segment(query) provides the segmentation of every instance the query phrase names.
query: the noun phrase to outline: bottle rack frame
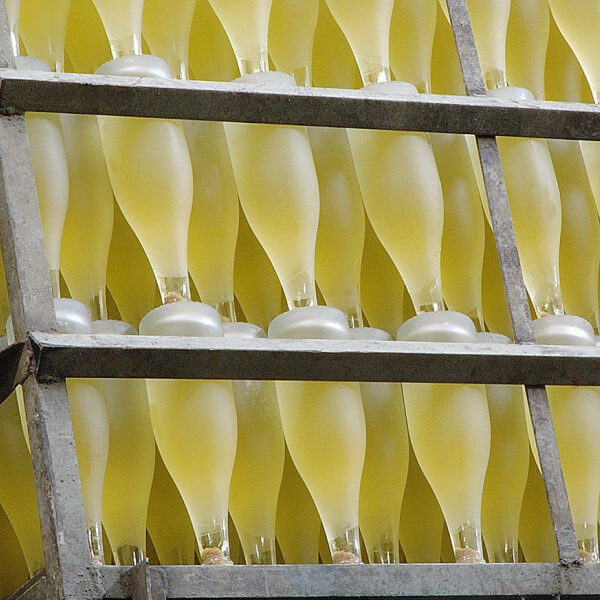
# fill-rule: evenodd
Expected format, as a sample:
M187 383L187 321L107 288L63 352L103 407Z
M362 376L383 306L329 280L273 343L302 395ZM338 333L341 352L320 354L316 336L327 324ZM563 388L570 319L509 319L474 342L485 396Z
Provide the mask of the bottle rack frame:
M600 598L600 565L581 565L544 384L600 385L600 354L596 349L536 345L522 276L495 135L600 141L600 108L586 104L505 100L486 97L465 0L447 0L468 96L382 97L368 90L301 89L284 92L231 83L171 81L15 71L5 4L0 1L0 236L17 344L0 343L0 401L7 397L18 383L23 385L45 555L46 567L11 598L15 600L90 600L132 598L136 600L211 598L395 598L424 600L428 598L539 598ZM24 116L25 111L150 117L476 134L516 345L415 343L362 341L242 340L75 335L57 334ZM76 455L65 384L65 377L117 377L446 382L525 384L559 555L558 563L459 565L452 564L236 566L225 568L138 565L134 567L95 566L89 557Z

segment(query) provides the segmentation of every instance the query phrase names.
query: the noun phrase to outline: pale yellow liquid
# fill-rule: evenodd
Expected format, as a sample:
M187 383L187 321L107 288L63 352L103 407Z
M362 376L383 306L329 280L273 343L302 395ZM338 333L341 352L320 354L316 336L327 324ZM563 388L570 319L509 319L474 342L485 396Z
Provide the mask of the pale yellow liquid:
M109 447L109 435L108 416L105 401L99 387L90 380L70 379L67 383L67 388L81 482L86 522L89 530L99 531L102 515L102 503L103 485Z
M349 44L332 15L325 1L320 0L319 7L319 12L313 52L312 68L313 72L313 85L317 87L350 88L360 87L361 78Z
M0 598L7 598L12 594L26 582L28 578L28 573L27 566L19 541L13 528L4 510L0 506Z
M423 134L382 131L352 130L348 133L366 210L374 230L400 272L417 312L442 308L440 278L440 259L443 223L443 201L441 185L432 149L427 137Z
M165 464L177 486L188 510L200 550L217 547L227 555L228 543L226 530L228 498L237 440L237 422L231 382L220 381L148 380L147 385L152 423L157 443Z
M189 292L187 285L187 245L188 229L193 197L193 172L182 124L174 121L138 118L98 117L100 132L110 178L115 195L123 214L136 234L150 261L164 298L169 291L168 281L182 281L179 291L184 298Z
M290 454L315 503L325 529L332 553L339 550L357 553L358 549L344 545L347 534L358 527L359 491L364 460L366 439L365 418L358 384L325 382L277 382L277 392L285 436Z
M142 559L146 549L146 516L154 472L155 452L154 436L149 411L145 384L144 380L128 379L102 380L102 387L106 401L109 422L110 442L103 494L103 524L111 546L116 564L134 564L134 558ZM131 553L141 550L142 554L135 557Z
M511 0L467 0L470 17L477 49L486 87L490 89L506 86L506 63L505 56L506 38L511 4ZM446 0L440 0L440 4L447 18L449 18Z
M598 510L598 498L600 494L600 448L597 442L597 435L600 425L600 394L596 388L561 386L548 386L547 390L570 506L580 551L593 553L598 561L598 541L597 532Z
M494 239L490 226L486 222L485 227L485 248L483 270L482 302L484 319L489 330L496 333L500 333L509 338L513 338L513 330L504 289L498 256Z
M575 6L573 2L568 0L550 0L549 4L554 18L561 32L573 50L582 67L592 91L595 103L599 101L600 87L600 66L597 61L600 53L600 39L598 35L598 25L600 21L600 0L579 0Z
M545 314L560 314L562 310L558 267L561 220L560 193L546 141L520 138L497 138L521 264L526 287L538 316Z
M191 26L195 5L195 0L170 0L168 4L161 0L144 0L143 12L142 33L153 55L161 57L168 63L175 78L188 79L188 72L187 67Z
M390 39L390 62L392 70L397 80L411 82L421 93L431 93L431 68L432 52L436 23L438 4L436 0L421 0L417 3L413 0L395 0L392 17Z
M276 536L286 564L317 564L319 560L319 542L321 526L319 515L310 494L296 469L286 448L283 474L277 507L276 530Z
M272 0L209 0L211 5L221 22L229 38L235 53L241 75L268 70L268 29Z
M197 0L192 24L189 59L190 68L195 78L202 80L229 81L238 76L238 70L235 55L228 38L219 20L212 9L208 0Z
M239 213L238 195L226 138L222 123L187 121L184 125L194 173L194 197L188 237L188 269L203 302L215 307L224 317L235 320L233 279L235 250L238 235Z
M247 564L274 564L277 502L284 468L285 445L274 382L248 381L233 381L238 427L237 451L233 470L229 500L229 509L241 542Z
M410 446L408 475L403 499L400 519L399 536L402 549L408 563L435 563L440 562L442 535L444 528L444 518L438 502L414 455L414 452Z
M562 296L566 313L579 316L590 322L597 333L600 323L598 300L598 274L600 263L600 228L594 199L578 141L549 140L548 144L550 149L561 195L561 206L562 222L560 244L560 267Z
M510 85L523 87L529 89L538 100L544 100L545 94L544 73L549 33L549 15L548 0L512 0L507 34L506 59L507 78Z
M319 0L273 0L269 25L269 52L275 66L276 70L291 74L299 86L311 86L311 66L314 40L319 10Z
M592 102L591 92L580 64L570 47L561 34L553 18L550 18L550 28L549 41L546 60L546 74L545 81L546 99L570 102Z
M114 206L113 195L102 149L96 116L85 115L61 115L61 121L69 168L69 203L62 238L60 264L62 274L69 288L71 297L85 304L90 311L92 319L107 318L106 297L105 293L107 265L113 225Z
M482 277L485 242L485 226L481 200L465 136L437 134L431 136L444 196L444 226L442 242L441 268L442 286L445 301L449 309L468 315L474 322L479 331L484 331L482 300Z
M463 535L467 540L466 545L475 549L474 543L480 530L482 493L490 449L490 419L484 387L475 385L445 384L403 384L407 421L415 455L424 474L432 488L442 509L455 549L465 546L462 541Z
M31 457L24 439L15 395L13 393L0 407L0 466L2 474L0 478L0 502L17 536L26 561L29 574L32 575L44 567L44 559Z
M440 8L438 11L438 17L436 21L436 27L432 54L431 71L433 93L465 95L464 83L458 58L456 46L452 30L447 20L442 16ZM445 0L442 0L443 5L445 6Z
M363 311L370 325L377 328L382 329L395 338L398 329L404 320L403 315L404 284L394 264L374 232L370 222L366 218L365 223L365 241L362 259L361 276L361 301Z
M403 402L401 385L394 383L361 383L360 387L365 415L367 436L365 459L361 482L359 505L359 523L370 563L382 563L386 564L400 562L399 557L398 534L402 502L408 470L409 441Z
M61 237L66 215L69 195L69 176L66 153L61 130L59 116L52 114L29 113L25 116L41 217L48 263L53 289L54 296L59 297L59 266Z
M161 564L166 565L194 565L194 550L195 542L194 533L187 510L179 492L164 464L159 452L156 451L155 467L147 515L147 529Z
M389 56L389 44L390 26L393 8L394 0L326 0L329 9L345 35L351 47L358 65L364 85L382 82L390 80Z
M532 456L530 455L529 473L521 510L519 525L519 540L526 562L547 562L554 563L558 562L558 554L543 480L539 470L535 464Z
M349 144L346 129L311 128L309 132L320 190L320 213L315 256L315 270L317 282L327 304L343 311L346 315L351 326L362 326L362 315L360 305L360 274L365 235L365 218L362 198Z
M107 283L111 293L122 319L136 327L145 314L155 307L156 281L151 267L141 245L117 205L115 205L113 235L110 248L107 275Z
M92 0L102 20L110 42L113 58L131 54L141 54L141 38L142 16L144 0Z
M489 462L484 484L482 508L482 530L490 562L518 562L518 539L519 517L529 469L529 443L523 398L523 390L521 386L486 385L486 389L490 414L491 430L491 445Z
M311 150L306 130L301 127L228 123L225 127L241 204L249 224L272 262L283 287L289 308L316 304L314 273L315 246L319 215L319 188Z
M66 34L66 52L76 72L81 73L94 73L97 68L111 59L110 46L101 20L92 0L71 0L71 7L68 18Z
M64 70L64 47L67 21L71 0L53 0L53 2L46 2L42 0L21 0L19 19L19 33L29 56L42 60L48 64L54 71L60 72Z
M251 230L243 213L240 210L240 223L234 263L234 286L235 294L243 311L247 321L259 326L266 331L271 320L283 311L281 298L282 294L281 286L272 265L262 247Z

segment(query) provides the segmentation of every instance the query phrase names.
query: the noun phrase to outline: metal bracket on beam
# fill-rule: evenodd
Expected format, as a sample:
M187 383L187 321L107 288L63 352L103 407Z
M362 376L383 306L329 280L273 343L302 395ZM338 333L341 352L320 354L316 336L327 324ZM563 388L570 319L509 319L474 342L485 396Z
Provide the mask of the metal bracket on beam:
M29 375L29 371L31 364L31 351L27 349L26 344L22 342L18 342L0 350L0 372L2 375L0 378L0 403L2 403L14 390L17 385L22 384Z
M150 567L147 558L130 569L121 576L121 584L126 591L131 595L132 600L166 600L167 596L167 578L166 573L161 567Z

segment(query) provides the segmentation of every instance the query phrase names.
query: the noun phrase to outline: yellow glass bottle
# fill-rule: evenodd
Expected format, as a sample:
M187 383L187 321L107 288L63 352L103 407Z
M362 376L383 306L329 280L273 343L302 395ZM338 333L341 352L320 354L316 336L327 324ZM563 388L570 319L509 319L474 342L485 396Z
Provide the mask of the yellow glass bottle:
M155 305L155 296L158 290L153 272L147 257L136 236L127 222L117 204L115 202L114 211L114 218L113 235L110 247L107 272L107 285L119 311L121 319L136 327L145 314L149 312Z
M350 47L343 33L331 13L325 0L319 0L319 12L313 50L312 68L313 78L313 85L317 87L350 88L360 87L361 77Z
M568 0L549 0L550 9L558 27L572 49L582 67L592 91L594 102L598 103L600 99L600 68L598 64L597 57L600 50L600 41L597 34L597 28L600 21L600 0L579 0L575 11L572 3Z
M483 314L488 329L512 339L514 335L501 273L497 250L491 227L485 222L485 246L482 283L482 300Z
M15 532L24 555L29 575L32 576L44 567L44 557L31 459L22 431L16 394L12 395L0 405L0 462L2 473L0 480L0 502Z
M234 381L233 385L238 425L238 436L236 457L232 475L229 499L229 510L237 530L247 564L275 564L275 543L277 502L284 468L285 446L274 381ZM225 323L224 328L225 338L250 339L263 338L267 335L259 327L245 323Z
M290 454L314 501L324 526L334 564L355 564L361 561L358 522L360 480L364 462L366 441L365 418L358 384L338 382L278 382L277 392L285 438ZM300 308L285 313L276 318L269 327L269 337L295 339L349 339L350 335L344 313L334 308L321 306Z
M28 578L27 564L17 536L8 518L4 509L0 506L0 598L7 598L25 584Z
M522 87L529 89L537 100L545 100L545 91L544 74L548 42L550 14L547 0L511 0L510 15L507 34L506 57L507 78L510 85Z
M442 543L442 534L445 527L443 514L433 491L416 460L412 446L409 447L409 463L407 479L401 510L399 533L399 538L402 550L408 563L439 563Z
M364 209L346 131L342 129L326 128L309 128L309 136L319 183L320 207L315 258L315 273L319 288L327 304L341 310L346 314L351 327L362 326L362 312L360 306L360 268L364 239ZM311 59L319 6L318 0L299 2L295 0L275 0L271 13L270 36L270 53L277 69L293 76L300 85L311 86ZM344 61L353 61L351 54L344 52L344 47L339 47L340 54L330 55L329 59L338 65ZM325 81L320 84L328 87L336 81ZM302 22L301 30L295 25ZM348 88L354 82L347 82Z
M230 564L227 525L227 512L229 491L237 444L237 421L232 386L230 381L186 380L147 380L147 387L151 418L157 444L164 462L180 492L190 515L203 565ZM220 316L212 307L194 302L181 302L162 306L148 313L140 324L140 334L151 335L221 337L223 333Z
M154 474L148 507L147 522L148 533L156 550L161 565L193 565L195 541L194 532L187 510L179 492L168 471L157 448L155 455L155 465Z
M209 0L212 7L222 24L228 36L236 56L241 76L248 74L268 71L268 37L269 17L273 0Z
M362 382L360 386L366 425L366 451L361 483L359 505L359 522L369 561L373 564L391 564L400 562L398 539L401 507L408 473L409 441L401 385L396 383L372 383ZM371 328L360 327L351 329L351 339L388 341L392 338L384 331Z
M41 218L51 283L54 297L60 297L60 282L59 271L61 238L66 215L69 195L69 172L59 116L48 113L27 113L25 117ZM40 60L28 57L21 57L16 60L18 69L26 70L49 71L50 67Z
M409 0L395 0L391 23L390 46L390 60L391 68L396 80L412 83L420 93L431 93L431 71L432 49L436 26L437 12L437 0L423 0L416 2Z
M519 524L519 542L526 562L553 563L558 562L558 553L543 480L540 472L532 455L530 453L529 473L523 499Z
M312 77L311 58L313 50L313 44L319 9L319 0L272 0L272 5L269 24L269 52L275 66L276 70L290 74L299 86L312 86Z
M563 310L559 276L559 249L561 226L561 216L560 193L549 150L545 140L521 138L498 138L498 146L503 168L524 280L537 315L562 314ZM515 99L532 99L532 93L522 88L504 88L488 92L491 96Z
M491 441L490 456L484 484L482 507L482 531L490 562L518 563L518 537L519 519L529 466L529 443L522 386L486 385L491 427ZM476 340L481 343L509 343L509 339L499 334L479 333Z
M276 537L286 564L317 564L319 560L319 544L321 528L321 521L313 500L305 484L297 471L286 447L283 473L277 507L276 530Z
M76 73L94 73L97 68L111 59L111 51L109 42L100 17L92 0L71 0L71 6L67 23L66 36L66 53Z
M377 237L368 219L365 219L365 241L362 259L361 276L361 302L363 311L370 325L383 330L393 337L404 320L403 310L404 302L404 284L393 262Z
M484 562L481 534L481 508L484 480L489 458L491 433L489 412L484 387L477 385L404 383L403 387L408 426L415 455L440 504L449 530L456 559L459 563ZM406 341L476 342L475 329L471 320L463 314L447 311L417 315L403 324L398 331L398 339Z
M131 55L140 55L142 51L141 37L142 15L144 0L93 0L96 8L104 25L109 41L113 58Z
M288 126L228 123L225 127L241 204L249 224L272 262L284 290L289 308L316 305L316 293L314 276L314 257L319 214L319 186L306 128ZM283 90L295 85L290 77L281 73L258 74L243 77L244 82L262 84L267 82Z
M193 170L194 194L188 237L188 269L203 302L216 308L226 320L235 321L233 282L234 259L239 217L237 191L223 125L215 122L201 122L185 121L184 126ZM146 0L144 7L143 33L153 54L167 60L176 79L188 79L188 50L195 5L195 0L181 0L175 5L167 5L159 0ZM211 55L198 57L194 63L209 61Z
M46 0L21 0L19 19L19 33L29 56L43 61L53 70L57 72L63 72L65 59L64 52L67 21L71 0L54 0L50 2Z
M353 130L348 133L367 214L375 232L399 271L418 313L443 309L441 284L440 259L443 224L443 201L441 185L431 146L425 134L384 131ZM380 90L385 93L406 93L408 84L393 83Z
M394 4L393 0L326 0L330 11L344 33L352 49L361 74L363 86L390 81L389 46L390 23Z
M137 379L105 379L99 381L106 402L110 436L110 443L103 491L102 512L103 525L112 549L115 565L135 565L146 557L146 517L154 472L155 450L154 436L149 411L145 381ZM138 332L125 322L104 320L91 323L94 334L134 335Z
M236 249L234 268L234 290L241 307L248 322L258 325L265 330L273 319L282 312L282 289L274 269L268 257L252 231L242 211L240 211L240 224Z
M226 33L221 23L212 8L208 0L196 0L196 5L191 32L189 62L191 72L196 79L212 81L230 81L238 75L238 69L236 58Z
M113 225L114 209L113 195L103 153L96 116L87 115L61 115L61 123L69 169L69 200L61 244L61 271L69 289L71 297L85 304L94 320L107 318L106 289L107 266Z
M600 393L597 388L589 387L559 386L547 386L547 392L566 486L581 558L585 562L599 563L597 523L598 519L598 498L600 494L600 449L595 442L598 429L600 425ZM537 344L562 344L580 346L595 346L594 332L590 324L580 317L560 315L534 320L534 328Z
M190 299L187 270L187 237L193 197L193 172L182 123L159 119L105 117L98 117L103 149L113 190L122 212L136 234L149 259L156 277L163 303ZM145 56L125 56L105 64L96 72L107 75L151 76L167 78L171 76L168 66L161 58Z
M168 63L174 78L185 80L189 79L188 66L189 43L191 26L195 5L195 0L178 0L167 5L160 0L144 0L143 11L142 32L152 54L160 57Z

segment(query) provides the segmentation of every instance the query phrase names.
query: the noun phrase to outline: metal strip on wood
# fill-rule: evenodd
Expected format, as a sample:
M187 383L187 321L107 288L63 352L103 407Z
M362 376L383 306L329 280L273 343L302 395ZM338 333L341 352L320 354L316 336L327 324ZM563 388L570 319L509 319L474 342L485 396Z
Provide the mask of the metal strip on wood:
M36 332L31 337L37 379L46 381L56 377L168 378L317 380L370 381L525 384L534 385L600 385L600 350L594 347L576 347L527 345L396 342L337 340L251 340L212 338L48 334Z
M496 135L585 140L600 140L600 107L590 104L510 100L497 98L430 95L391 97L372 90L346 90L313 88L271 89L236 83L185 81L71 74L7 71L0 72L0 112L10 115L31 111L66 113L101 114L182 119L290 124L314 126L422 131L490 136Z
M529 308L516 243L516 239L496 139L477 136L477 140L494 234L516 343L531 343L535 341ZM566 566L580 563L579 553L549 405L545 387L526 387L529 408L539 453L542 472L561 564ZM466 0L446 0L453 29L462 71L469 94L482 94L485 89L478 59Z

